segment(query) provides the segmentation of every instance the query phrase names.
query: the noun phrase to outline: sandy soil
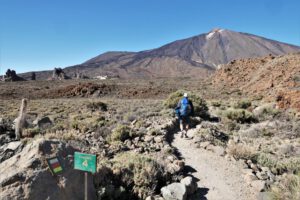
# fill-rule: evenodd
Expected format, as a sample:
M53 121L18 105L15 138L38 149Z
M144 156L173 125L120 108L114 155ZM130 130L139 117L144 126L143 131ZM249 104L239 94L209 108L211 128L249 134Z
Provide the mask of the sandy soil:
M187 173L191 174L198 182L198 186L200 188L195 196L191 200L251 200L257 199L257 194L255 194L252 188L244 181L242 172L243 168L243 163L238 161L230 161L223 157L219 156L213 152L198 148L194 147L192 139L184 139L180 138L179 134L175 134L174 139L172 145L177 148L179 155L180 153L181 158L185 160ZM190 137L193 135L188 133Z

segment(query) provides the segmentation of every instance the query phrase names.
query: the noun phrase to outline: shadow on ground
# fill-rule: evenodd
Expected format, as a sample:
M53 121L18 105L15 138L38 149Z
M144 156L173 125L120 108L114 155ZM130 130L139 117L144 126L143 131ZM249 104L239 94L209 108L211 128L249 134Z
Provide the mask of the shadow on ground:
M172 145L173 142L175 138L175 134L179 134L180 131L179 126L179 121L177 120L172 128L168 130L167 131L166 139L169 144L174 147L174 153L178 159L182 160L183 159L182 155L178 149ZM191 196L188 197L188 200L207 200L206 196L209 190L208 188L201 188L198 184L198 188L196 192L196 193ZM186 165L183 170L183 175L186 176L190 176L197 182L201 181L200 180L192 175L192 173L194 173L198 171L192 167L188 165ZM191 120L190 128L194 128L198 123L199 125L199 121L193 120Z
M189 197L188 196L188 200L207 200L206 196L209 190L208 188L198 188L195 194Z
M193 195L188 197L188 200L207 200L206 196L209 190L208 188L203 188L199 187L199 184L198 187L197 191ZM192 167L188 165L187 164L184 168L183 172L184 176L189 176L193 178L195 182L199 182L200 180L192 175L192 173L194 173L198 171Z

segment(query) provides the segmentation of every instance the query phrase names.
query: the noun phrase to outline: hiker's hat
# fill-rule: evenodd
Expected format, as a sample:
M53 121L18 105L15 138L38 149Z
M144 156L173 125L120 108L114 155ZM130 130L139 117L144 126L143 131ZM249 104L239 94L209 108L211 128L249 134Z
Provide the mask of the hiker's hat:
M185 92L183 96L185 97L188 97L188 94L186 93Z

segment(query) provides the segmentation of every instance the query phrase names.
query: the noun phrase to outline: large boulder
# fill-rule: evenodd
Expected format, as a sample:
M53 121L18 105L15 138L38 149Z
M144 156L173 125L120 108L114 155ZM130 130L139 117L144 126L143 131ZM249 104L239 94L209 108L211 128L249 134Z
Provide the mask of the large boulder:
M48 199L50 200L55 199L68 200L66 199L79 200L84 199L84 173L73 169L73 156L76 149L66 143L56 140L50 140L38 139L26 145L21 152L6 160L0 164L0 184L1 188L0 199L6 200L13 199L29 199L33 200ZM54 175L50 172L46 163L46 159L54 156L57 156L63 169L62 173L58 175ZM88 178L88 195L90 200L96 199L96 193L91 175L89 173ZM8 147L13 149L19 145L15 144Z
M250 183L250 184L254 189L255 191L260 192L264 191L266 184L266 182L262 180L255 180Z
M33 120L33 124L38 126L39 129L46 129L52 126L53 123L52 122L49 117L40 117L42 118L37 118L34 122Z
M11 80L11 82L16 81L25 81L25 79L21 77L20 77L17 75L15 70L10 70L9 68L6 72L5 76L4 77L4 81L10 82Z
M13 125L13 123L11 121L3 119L4 118L0 118L0 135L5 134L14 134ZM1 142L0 144L1 146Z
M1 146L0 147L0 163L10 158L23 149L24 145L21 141L12 141L14 142L9 142Z
M175 160L173 163L169 163L166 167L166 170L171 174L176 174L182 171L184 167L185 164L184 161L179 160Z
M62 68L54 68L52 78L53 79L55 80L56 79L60 80L69 79L69 77L67 77Z
M187 198L187 193L186 186L181 183L173 183L169 185L162 188L161 189L161 193L164 199L167 200L186 200Z
M22 142L20 141L16 141L8 143L6 148L11 150L14 151L19 148L22 144Z

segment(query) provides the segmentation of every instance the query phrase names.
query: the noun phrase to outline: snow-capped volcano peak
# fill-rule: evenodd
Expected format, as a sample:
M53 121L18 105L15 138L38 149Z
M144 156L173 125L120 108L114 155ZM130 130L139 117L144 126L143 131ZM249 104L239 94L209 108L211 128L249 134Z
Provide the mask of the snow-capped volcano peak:
M206 37L207 40L211 39L216 33L221 33L225 30L223 29L218 28L214 29L207 34Z

